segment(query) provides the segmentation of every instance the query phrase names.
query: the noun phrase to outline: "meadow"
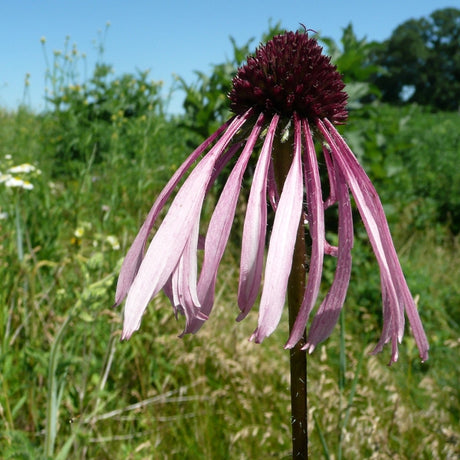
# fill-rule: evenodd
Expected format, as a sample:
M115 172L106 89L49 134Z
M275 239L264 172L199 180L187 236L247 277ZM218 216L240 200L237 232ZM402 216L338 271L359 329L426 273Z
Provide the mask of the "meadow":
M113 78L108 67L99 65L91 81L78 85L67 79L68 69L48 77L54 88L47 110L37 114L24 106L15 111L0 110L0 295L0 450L3 459L244 459L289 458L290 443L289 359L283 347L287 336L287 316L277 331L260 345L247 341L257 324L257 311L251 312L245 321L236 324L240 219L235 222L232 239L218 277L218 296L213 314L198 334L179 339L183 318L176 320L165 296L152 300L140 330L129 341L121 342L122 308L112 309L116 280L123 257L155 198L172 173L203 138L190 115L167 116L159 83L150 81L147 72ZM381 333L381 296L377 264L362 226L357 225L352 277L344 311L333 335L308 358L310 458L429 459L456 459L460 454L460 374L458 369L460 320L460 173L457 166L460 142L459 113L435 112L413 105L398 107L375 103L353 110L343 131L380 192L406 278L417 303L431 347L429 361L421 363L409 329L401 345L399 362L388 368L389 349L376 356L368 355ZM325 267L324 290L333 277L333 266ZM22 182L12 186L7 174Z

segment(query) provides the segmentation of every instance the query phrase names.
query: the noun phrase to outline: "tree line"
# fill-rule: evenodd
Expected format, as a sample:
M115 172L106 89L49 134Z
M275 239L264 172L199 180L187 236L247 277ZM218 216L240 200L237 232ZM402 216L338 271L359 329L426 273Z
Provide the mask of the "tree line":
M430 106L436 109L450 111L459 109L460 105L460 10L455 8L445 8L433 12L429 17L417 19L411 19L398 26L393 32L389 39L381 43L373 43L372 49L369 55L369 65L377 65L379 70L372 75L371 80L380 91L382 100L393 104L410 103L416 103Z

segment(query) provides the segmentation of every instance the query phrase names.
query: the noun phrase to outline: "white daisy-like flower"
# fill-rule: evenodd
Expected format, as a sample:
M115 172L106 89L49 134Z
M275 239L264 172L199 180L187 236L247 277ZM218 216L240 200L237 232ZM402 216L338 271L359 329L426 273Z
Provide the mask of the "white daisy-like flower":
M37 171L36 167L31 164L27 163L26 163L12 167L8 170L9 173L14 174L26 174Z
M31 190L34 188L33 184L28 181L26 181L16 177L11 176L4 182L6 187L15 188L22 188L26 190Z
M119 250L120 248L120 244L117 238L113 235L108 235L105 240L106 243L110 245L113 250Z

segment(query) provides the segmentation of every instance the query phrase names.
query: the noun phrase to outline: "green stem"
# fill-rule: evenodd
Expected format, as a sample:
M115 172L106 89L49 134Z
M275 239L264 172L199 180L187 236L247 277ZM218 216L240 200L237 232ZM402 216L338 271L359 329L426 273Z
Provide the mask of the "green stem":
M308 426L307 393L307 368L306 351L300 350L306 341L305 331L303 337L295 347L290 350L291 403L291 425L293 450L292 455L293 460L304 460L308 458ZM307 259L304 226L300 220L296 241L291 271L288 283L288 295L289 329L291 331L303 300L305 287L306 263ZM276 182L280 193L292 161L292 135L286 142L282 142L279 137L275 137L273 158Z

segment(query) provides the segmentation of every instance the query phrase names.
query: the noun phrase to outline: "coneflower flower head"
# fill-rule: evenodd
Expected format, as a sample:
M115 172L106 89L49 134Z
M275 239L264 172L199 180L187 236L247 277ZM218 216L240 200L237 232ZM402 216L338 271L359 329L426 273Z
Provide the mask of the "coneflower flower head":
M231 108L234 113L241 114L252 108L256 112L262 112L267 115L278 114L284 117L292 117L295 113L300 117L308 120L327 119L335 124L344 122L347 118L346 104L347 96L342 78L328 57L322 54L322 49L313 38L309 38L307 33L297 33L290 32L276 36L264 46L257 49L254 57L248 57L246 65L240 68L233 81L233 87L230 93Z
M382 206L375 189L354 155L334 126L346 122L346 97L341 76L314 39L305 32L288 32L274 38L256 51L238 71L230 94L231 108L235 115L192 153L176 172L158 197L124 260L117 285L116 306L126 297L122 338L129 338L140 326L142 316L150 300L163 288L176 313L184 314L186 319L184 333L195 333L207 319L213 307L218 268L228 241L244 174L252 153L259 152L250 190L243 229L238 294L239 320L244 318L256 302L264 278L260 300L258 325L251 338L258 343L274 331L281 319L299 224L303 222L312 242L309 270L303 300L286 345L290 349L300 341L318 299L324 255L337 257L335 278L313 317L304 348L310 352L331 334L343 305L350 278L353 224L349 191L353 197L366 229L380 269L383 304L383 332L373 352L379 352L390 340L392 345L391 363L398 359L397 345L403 338L405 312L408 317L422 360L428 358L428 345L416 306L407 286L390 234ZM233 157L236 161L217 202L203 242L199 235L202 204L217 177ZM338 246L334 247L326 241L324 211L333 204L338 210ZM147 250L147 239L160 213L179 182L199 157L201 159L179 189ZM329 196L323 198L315 141L322 146L322 158L329 180ZM267 201L271 204L275 214L265 265L264 260L267 223ZM275 169L280 155L287 156L289 167L283 183L279 183ZM203 263L198 271L197 249L204 249Z

